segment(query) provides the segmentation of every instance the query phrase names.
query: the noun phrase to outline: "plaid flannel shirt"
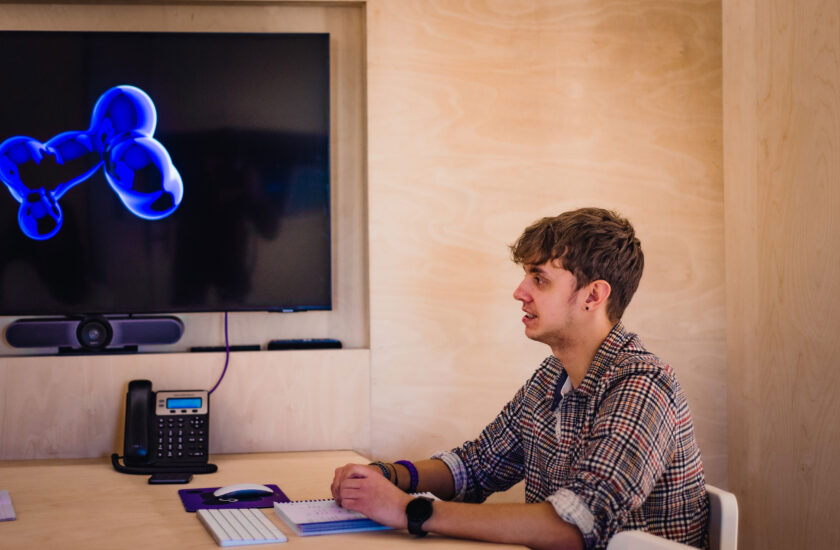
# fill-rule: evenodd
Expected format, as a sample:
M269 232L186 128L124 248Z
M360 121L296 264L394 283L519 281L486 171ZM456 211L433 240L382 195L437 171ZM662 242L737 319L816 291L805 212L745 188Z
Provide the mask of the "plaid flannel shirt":
M701 548L707 546L708 504L700 452L696 442L687 401L671 367L646 350L636 335L626 332L620 321L601 345L582 383L561 398L557 395L567 376L559 361L551 355L477 439L453 450L434 455L448 465L455 480L456 500L481 503L493 492L505 490L525 478L527 502L549 501L562 519L579 527L587 548L605 549L610 537L621 530L638 529Z

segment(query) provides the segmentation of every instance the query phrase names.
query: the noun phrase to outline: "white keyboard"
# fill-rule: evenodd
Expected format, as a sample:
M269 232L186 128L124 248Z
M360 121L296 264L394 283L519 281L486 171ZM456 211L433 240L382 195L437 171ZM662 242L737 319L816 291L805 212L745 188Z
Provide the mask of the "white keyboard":
M287 538L259 509L251 508L232 508L228 509L201 509L197 511L198 517L219 545L224 547L229 546L248 545L286 542Z

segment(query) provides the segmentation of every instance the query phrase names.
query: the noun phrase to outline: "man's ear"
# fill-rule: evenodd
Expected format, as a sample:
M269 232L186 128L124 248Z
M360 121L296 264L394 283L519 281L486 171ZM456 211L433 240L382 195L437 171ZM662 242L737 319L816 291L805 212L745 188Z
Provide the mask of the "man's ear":
M585 301L586 310L593 311L602 308L606 308L608 299L611 293L611 287L609 283L604 280L596 280L587 285L586 290L587 293Z

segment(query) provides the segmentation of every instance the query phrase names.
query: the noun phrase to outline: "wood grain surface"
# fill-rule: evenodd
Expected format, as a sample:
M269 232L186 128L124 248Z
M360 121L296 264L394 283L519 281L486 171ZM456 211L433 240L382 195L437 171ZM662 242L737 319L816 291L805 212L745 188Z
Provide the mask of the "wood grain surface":
M193 353L189 354L153 354L70 357L3 358L0 372L0 459L101 457L122 450L125 398L129 379L147 379L153 381L153 390L211 389L221 374L225 363L225 353ZM238 352L231 354L224 380L211 396L210 453L322 450L340 448L369 449L369 350L300 350L287 351Z
M476 436L548 354L548 349L524 338L519 304L511 298L522 271L509 261L507 248L534 219L584 205L612 207L632 219L641 238L647 265L642 284L626 315L626 325L674 366L689 398L709 480L726 486L726 375L724 298L720 3L699 1L644 1L632 2L586 1L550 2L368 2L369 195L372 380L372 450L383 458L421 456Z
M336 468L348 462L367 462L367 457L351 451L325 452L277 453L256 453L217 456L218 472L205 475L196 475L188 485L147 485L147 476L118 474L105 459L16 461L0 462L0 478L10 493L18 520L2 523L2 549L21 550L32 548L59 548L95 550L107 550L150 546L164 550L187 550L217 548L216 544L195 514L185 512L177 490L217 487L240 483L276 484L291 500L331 498L330 485ZM270 509L260 511L276 526L288 536L288 543L270 548L305 548L323 550L389 550L416 547L417 541L404 530L396 530L309 537L299 537ZM466 550L488 548L524 548L517 545L500 545L447 538L433 535L423 539L423 546L432 550Z
M840 490L840 430L836 427L840 412L840 372L836 366L840 351L837 335L840 324L840 225L838 221L840 166L840 5L836 2L724 1L724 58L727 302L729 377L729 469L732 489L738 497L741 513L741 548L840 548L840 524L834 521L836 496Z

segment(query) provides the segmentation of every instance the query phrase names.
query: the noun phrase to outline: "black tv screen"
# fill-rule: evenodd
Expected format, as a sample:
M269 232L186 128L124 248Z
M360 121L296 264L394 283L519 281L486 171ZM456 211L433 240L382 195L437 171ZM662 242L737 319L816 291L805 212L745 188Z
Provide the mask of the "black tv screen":
M259 310L330 309L331 301L329 125L329 37L325 34L273 34L1 31L4 83L0 88L0 220L0 315L64 315Z

